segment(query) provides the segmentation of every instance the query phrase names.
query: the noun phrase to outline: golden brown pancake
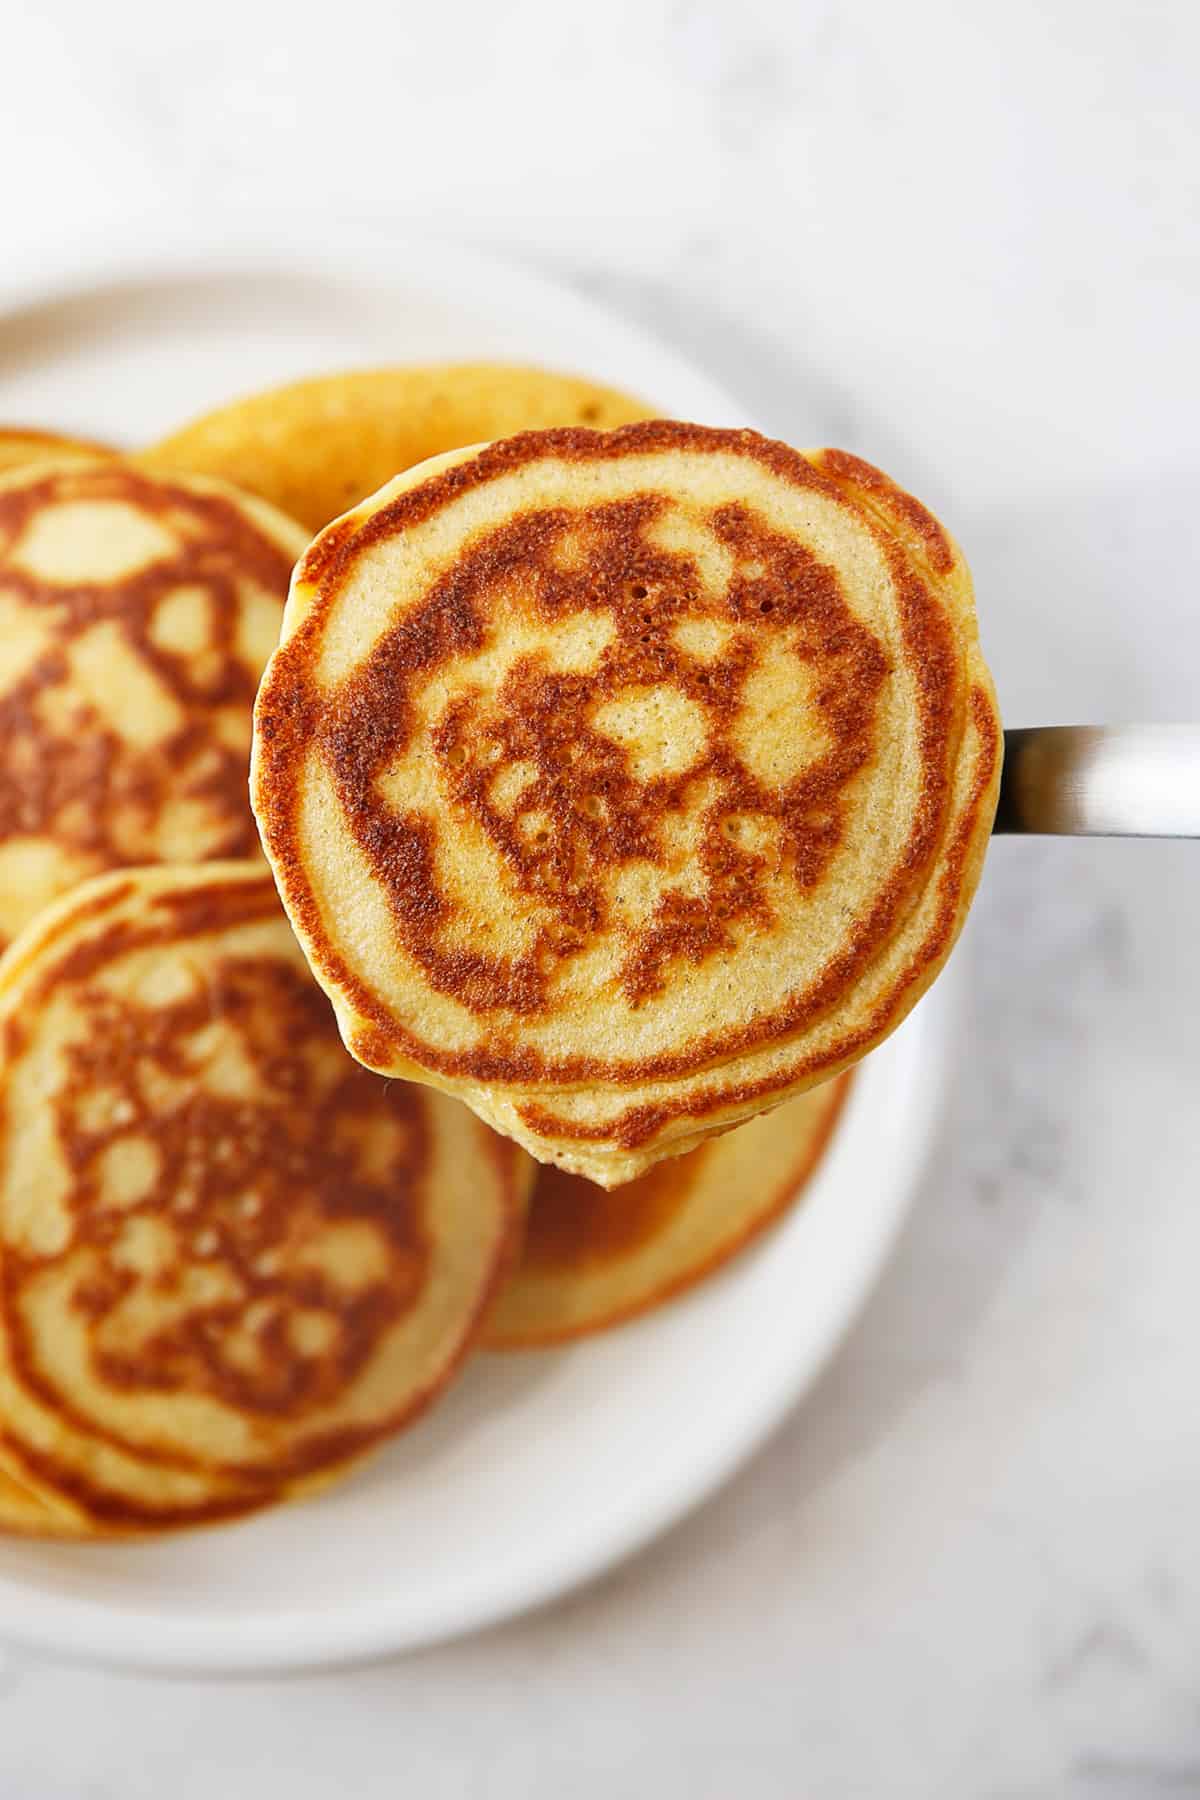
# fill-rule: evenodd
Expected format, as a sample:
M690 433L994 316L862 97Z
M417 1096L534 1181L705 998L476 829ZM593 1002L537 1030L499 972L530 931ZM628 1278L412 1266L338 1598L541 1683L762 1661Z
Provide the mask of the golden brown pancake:
M34 428L0 427L0 472L16 467L47 460L88 462L120 454L112 447L89 440L80 439Z
M258 699L251 797L286 906L353 1053L370 1067L445 1087L537 1156L611 1187L849 1066L898 1025L947 959L979 877L995 804L1002 747L992 684L980 652L970 579L960 552L932 515L874 468L840 451L799 452L754 434L654 421L608 433L551 430L457 453L409 472L317 537L296 568L281 640Z
M313 983L261 863L128 871L96 878L44 913L0 961L0 1471L0 1521L36 1530L39 1502L49 1513L41 1529L87 1535L209 1522L309 1491L413 1419L452 1377L510 1266L525 1160L447 1096L370 1076L345 1055L325 998Z
M303 530L259 501L205 481L156 479L111 459L77 465L40 463L0 476L0 948L49 901L85 877L117 865L252 856L258 845L246 798L251 706L264 663L277 638L291 565L305 541Z
M51 1509L45 1500L10 1476L0 1470L0 1534L44 1537L77 1535L71 1515Z
M633 397L582 378L519 365L476 363L362 370L317 377L250 396L202 417L142 454L140 461L154 471L191 471L223 478L268 500L315 531L405 469L438 453L528 429L580 424L607 428L648 416L652 409Z
M488 1327L486 1342L491 1349L536 1348L604 1330L678 1296L732 1259L797 1201L825 1150L852 1078L848 1074L794 1098L782 1106L679 1157L668 1158L613 1193L549 1164L540 1167L530 1204L521 1261L503 1291Z

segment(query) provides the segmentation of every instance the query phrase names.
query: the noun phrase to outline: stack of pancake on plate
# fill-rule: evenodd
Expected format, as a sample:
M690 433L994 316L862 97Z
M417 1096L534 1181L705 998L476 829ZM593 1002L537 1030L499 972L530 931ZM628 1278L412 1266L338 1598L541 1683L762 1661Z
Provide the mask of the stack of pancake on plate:
M307 381L228 406L135 455L38 431L0 430L0 1529L87 1539L225 1520L320 1490L420 1415L476 1350L548 1345L604 1328L678 1294L730 1258L795 1201L833 1132L853 1062L897 1024L945 960L978 878L999 772L998 728L961 555L926 510L856 459L658 421L627 395L543 371L478 365L373 371Z

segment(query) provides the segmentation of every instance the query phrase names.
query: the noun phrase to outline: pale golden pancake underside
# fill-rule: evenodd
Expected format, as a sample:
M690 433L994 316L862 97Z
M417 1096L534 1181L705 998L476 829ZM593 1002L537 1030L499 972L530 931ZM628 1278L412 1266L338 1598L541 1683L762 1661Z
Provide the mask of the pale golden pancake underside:
M611 1185L853 1062L901 1020L948 955L978 877L995 802L1001 749L992 686L979 650L968 571L933 516L868 465L836 451L801 454L756 436L657 422L606 433L534 433L412 470L320 536L296 569L280 648L260 690L252 783L262 836L291 916L354 1053L370 1066L445 1086L537 1155Z
M515 364L473 363L357 370L312 378L245 398L196 420L144 453L138 461L154 470L188 470L223 478L272 502L315 531L413 464L445 451L533 428L568 425L610 427L648 416L652 409L627 394L578 377Z
M833 1132L851 1077L847 1075L810 1091L680 1157L669 1158L613 1193L554 1167L541 1167L530 1201L522 1259L502 1293L488 1326L486 1344L495 1350L540 1347L609 1328L681 1294L727 1263L799 1199Z
M241 863L101 876L49 910L0 961L0 1472L0 1519L15 1528L87 1535L212 1521L311 1490L413 1418L448 1381L480 1327L511 1261L524 1160L451 1099L370 1076L346 1057L325 999L313 983L263 867Z
M112 459L84 464L37 463L0 477L0 948L49 901L92 873L117 865L254 855L258 846L245 795L252 702L262 668L277 638L291 565L305 541L302 530L260 502L205 481L156 481Z
M115 448L90 440L80 439L30 427L0 427L0 471L47 460L88 462L117 455Z

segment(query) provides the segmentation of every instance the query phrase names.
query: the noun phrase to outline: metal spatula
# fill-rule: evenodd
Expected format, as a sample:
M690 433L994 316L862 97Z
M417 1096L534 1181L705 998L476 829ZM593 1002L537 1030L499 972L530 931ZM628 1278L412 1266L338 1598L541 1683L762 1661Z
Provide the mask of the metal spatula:
M995 833L1200 838L1200 724L1131 726L1044 727L1010 730L1005 733L1005 762Z

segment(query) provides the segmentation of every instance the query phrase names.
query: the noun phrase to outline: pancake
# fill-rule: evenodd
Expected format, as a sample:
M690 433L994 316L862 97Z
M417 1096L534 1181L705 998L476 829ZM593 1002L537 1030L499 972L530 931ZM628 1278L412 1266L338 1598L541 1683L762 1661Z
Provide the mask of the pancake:
M1002 742L992 685L980 651L970 578L960 552L930 512L869 465L840 451L798 452L754 434L654 421L606 433L551 430L457 453L410 471L320 535L296 567L282 636L257 700L251 796L286 907L353 1053L371 1068L445 1087L538 1157L611 1187L851 1065L896 1027L935 977L951 949L980 875L998 789Z
M70 1513L56 1511L29 1489L0 1470L0 1534L45 1537L79 1535Z
M305 542L303 530L260 502L204 481L159 481L112 459L77 465L40 463L0 476L0 949L46 904L80 880L113 866L256 855L259 847L245 796L252 702L263 666L277 638L291 565Z
M648 416L652 409L627 394L578 377L518 365L476 363L385 368L317 377L250 396L200 418L142 454L142 465L157 471L192 471L225 479L268 500L316 531L406 468L446 451L528 429L581 424L608 428Z
M417 1416L454 1374L510 1268L526 1159L445 1095L372 1077L344 1054L327 1002L311 979L263 865L243 863L119 872L94 879L41 915L0 963L0 1463L20 1499L48 1509L44 1529L88 1536L215 1521L313 1490ZM0 1522L11 1521L14 1489L0 1490Z
M667 1159L613 1193L553 1166L540 1167L530 1204L521 1261L502 1293L488 1326L486 1347L502 1350L542 1347L607 1329L676 1297L716 1271L762 1233L799 1199L834 1129L851 1077L846 1075L803 1094L732 1132L710 1139L684 1156Z
M88 462L120 454L113 448L100 443L32 428L0 427L0 471L45 460Z

